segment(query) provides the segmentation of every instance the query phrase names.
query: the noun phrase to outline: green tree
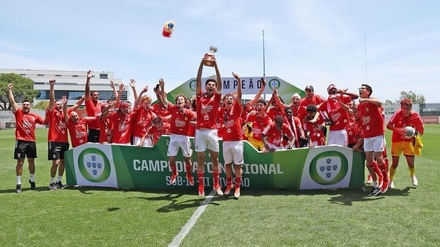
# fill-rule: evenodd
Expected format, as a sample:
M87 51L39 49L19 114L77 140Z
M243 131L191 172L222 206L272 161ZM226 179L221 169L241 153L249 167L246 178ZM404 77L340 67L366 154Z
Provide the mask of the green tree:
M20 102L24 99L28 99L32 102L35 97L39 94L39 91L33 89L34 82L30 79L21 76L13 73L6 74L0 74L0 109L10 109L9 102L7 95L7 88L9 83L13 83L14 87L13 91L16 103Z
M412 100L413 104L425 104L425 100L424 96L420 94L418 96L415 92L411 91L407 92L405 91L401 91L401 94L398 101L399 101L405 98L408 98Z

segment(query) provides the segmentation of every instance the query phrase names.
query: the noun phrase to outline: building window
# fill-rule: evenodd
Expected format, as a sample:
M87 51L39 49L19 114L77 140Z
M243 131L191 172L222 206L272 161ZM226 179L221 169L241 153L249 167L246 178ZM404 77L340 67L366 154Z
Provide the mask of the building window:
M61 77L61 75L56 74L55 76L57 77Z
M44 74L39 74L36 76L44 76Z
M78 75L72 75L72 77L78 77Z
M100 79L108 79L108 74L100 74Z

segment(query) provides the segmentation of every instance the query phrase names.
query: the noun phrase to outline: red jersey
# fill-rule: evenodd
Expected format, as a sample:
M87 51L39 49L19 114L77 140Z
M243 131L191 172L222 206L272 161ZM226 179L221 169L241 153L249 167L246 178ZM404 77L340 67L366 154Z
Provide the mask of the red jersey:
M220 105L221 98L221 94L215 93L210 97L207 96L201 92L197 94L197 122L196 129L216 129L216 114L218 109Z
M328 98L329 99L320 105L319 110L323 115L325 119L326 118L330 119L333 123L330 127L330 130L340 130L345 129L348 123L349 114L348 113L337 101L336 99L330 97L334 96L333 95ZM340 99L344 104L349 103L351 100L350 96L346 95L338 95L335 97L340 97Z
M157 115L150 109L146 110L145 108L141 107L139 107L139 108L135 110L133 121L133 133L132 131L133 136L142 138L144 136L151 124L151 122Z
M424 129L423 122L420 116L417 112L413 111L412 110L408 116L404 115L401 109L399 109L394 113L389 122L390 123L395 127L398 128L403 128L406 126L411 126L420 131ZM406 138L393 131L392 137L392 141L394 142L399 141L404 141L408 142L411 141L411 138L409 139Z
M357 122L354 117L350 117L346 129L348 137L348 144L353 144L357 143L362 136L361 135L361 131L358 124L358 120Z
M95 116L95 122L97 122L99 126L100 135L99 136L99 143L111 143L112 139L113 128L113 124L110 120L109 118L104 118L102 119L100 118L101 114L97 114L99 115Z
M299 138L301 135L300 129L302 128L301 122L299 118L295 116L292 116L291 120L290 118L289 120L287 116L285 117L284 118L284 123L286 123L288 125L289 129L292 133L292 135L296 137L295 143L296 147L299 147L300 144L299 143L300 139Z
M363 102L357 105L358 112L357 114L360 118L359 126L363 134L363 138L369 138L384 135L385 131L384 124L384 119L380 110L380 106L370 102Z
M243 140L241 122L241 117L242 109L241 105L235 102L231 108L229 112L225 108L221 108L221 112L223 117L222 125L223 141L238 141Z
M70 118L68 122L67 123L67 127L69 131L70 139L73 147L76 147L85 143L87 143L87 128L88 124L96 122L94 117L85 117L80 119L78 123L75 124Z
M36 141L35 134L35 130L36 124L44 124L44 119L40 116L32 112L24 113L21 108L18 108L16 112L14 112L16 123L16 127L15 134L16 140L18 140L34 142Z
M273 107L269 108L269 109L266 114L273 120L274 120L275 116L280 115L284 117L285 115L284 111L279 107L278 108Z
M262 117L258 116L258 114L249 113L247 116L245 123L250 122L252 123L252 134L253 134L252 138L258 141L262 141L262 133L265 127L269 125L272 121L270 117L266 114Z
M47 121L49 125L48 138L48 142L68 142L67 129L67 125L65 121L64 114L56 109L57 105L50 110L48 108L46 111L46 115Z
M113 132L112 139L112 143L121 144L129 144L131 140L130 141L131 135L131 123L133 119L133 112L128 113L126 114L122 114L118 111L117 111L110 113L109 117L110 121L113 125L112 134Z
M267 138L267 142L272 144L278 147L280 147L284 148L283 143L283 137L286 136L290 138L293 138L292 132L290 130L287 124L283 123L281 130L277 130L275 122L273 122L266 126L262 134L264 134Z
M85 101L85 106L87 114L87 116L91 117L95 117L97 115L101 113L101 107L102 103L98 101L96 102L95 102L91 99ZM91 129L94 129L99 130L99 126L98 123L92 123L88 126L90 130Z
M190 121L194 120L196 118L196 114L192 111L186 108L179 108L171 103L169 101L167 106L168 110L171 115L171 132L172 134L176 134L188 136L190 135L189 130L190 132Z
M166 116L169 116L170 114L168 109L161 104L160 103L156 103L152 105L152 110L156 115L162 119L162 122L169 122L170 119Z
M309 119L304 119L303 122L303 128L304 130L309 132L310 141L312 142L316 142L317 146L321 146L325 144L325 138L323 130L321 127L324 122L323 116L319 115L315 123L309 122Z
M170 135L171 126L170 123L163 123L163 125L162 129L158 129L155 125L150 126L146 134L147 136L152 138L153 142L153 145L156 144L159 139L162 135Z
M322 96L314 95L310 98L310 99L306 97L302 98L300 103L300 107L305 107L305 109L308 105L313 104L317 106L318 106L324 102L325 100Z

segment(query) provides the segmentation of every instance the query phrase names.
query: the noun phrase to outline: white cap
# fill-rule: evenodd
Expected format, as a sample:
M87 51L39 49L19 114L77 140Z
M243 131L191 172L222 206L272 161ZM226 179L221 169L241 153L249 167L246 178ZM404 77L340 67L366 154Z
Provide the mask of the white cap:
M298 97L296 98L301 99L301 97L298 93L294 93L296 94L293 94L291 98L293 99L294 97Z

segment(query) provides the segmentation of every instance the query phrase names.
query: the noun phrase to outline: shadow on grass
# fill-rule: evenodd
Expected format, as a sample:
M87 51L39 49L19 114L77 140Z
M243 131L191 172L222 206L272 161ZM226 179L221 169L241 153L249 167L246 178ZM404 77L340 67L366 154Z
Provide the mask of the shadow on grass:
M409 196L410 190L410 189L414 187L407 187L401 190L397 189L388 189L388 191L384 194L380 194L376 196L370 196L368 195L372 188L371 186L365 188L366 192L360 193L353 193L350 191L344 192L330 198L329 201L331 203L338 204L346 206L352 206L354 201L355 202L366 202L379 200L386 199L386 197L393 196Z

